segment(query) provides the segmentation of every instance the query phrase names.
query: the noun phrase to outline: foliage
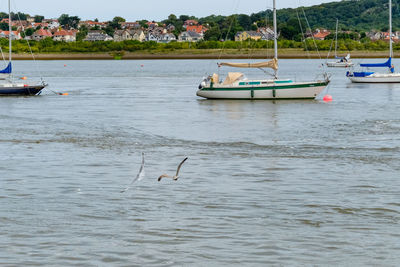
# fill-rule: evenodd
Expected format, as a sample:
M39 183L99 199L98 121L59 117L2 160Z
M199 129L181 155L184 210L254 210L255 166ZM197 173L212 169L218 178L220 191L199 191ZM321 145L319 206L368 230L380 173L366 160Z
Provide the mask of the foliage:
M67 14L62 14L58 19L60 25L67 29L72 29L70 28L77 29L78 27L78 26L80 19L78 16L70 16Z
M34 18L34 22L37 23L41 23L43 21L44 17L44 16L39 15L35 15Z

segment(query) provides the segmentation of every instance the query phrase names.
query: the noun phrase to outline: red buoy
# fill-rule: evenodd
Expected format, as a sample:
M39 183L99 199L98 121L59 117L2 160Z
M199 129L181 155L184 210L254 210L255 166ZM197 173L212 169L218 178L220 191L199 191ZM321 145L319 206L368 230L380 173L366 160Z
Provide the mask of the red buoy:
M331 95L326 95L323 97L323 101L328 102L334 101L333 100L333 99Z

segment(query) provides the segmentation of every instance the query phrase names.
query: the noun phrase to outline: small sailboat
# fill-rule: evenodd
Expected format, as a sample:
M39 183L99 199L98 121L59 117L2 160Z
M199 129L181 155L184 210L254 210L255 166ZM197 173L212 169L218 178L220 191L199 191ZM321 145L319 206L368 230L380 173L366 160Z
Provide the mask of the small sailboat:
M9 62L6 68L0 71L0 77L4 77L2 78L7 81L3 82L5 83L0 83L0 96L15 96L24 95L22 96L36 95L40 94L41 90L48 85L43 82L40 84L17 83L13 81L12 72L12 26L10 4L10 0L8 0L9 22Z
M387 68L388 72L384 73L368 71L347 71L346 76L354 83L400 83L400 73L394 73L394 65L392 64L393 52L392 27L392 2L393 1L389 0L389 37L390 35L389 42L390 46L389 51L389 59L384 63L376 63L360 64L360 67L370 68L375 67L380 67Z
M327 67L350 67L354 65L350 58L350 54L346 54L348 55L345 57L338 57L337 55L338 37L338 20L337 18L336 25L335 44L335 57L336 61L331 61L326 63Z
M244 99L248 100L257 99L275 100L282 99L315 99L330 82L329 78L326 74L323 80L312 81L308 82L295 82L290 79L278 79L278 57L277 34L276 5L276 0L273 0L273 13L274 35L274 57L271 61L255 63L220 63L219 66L226 66L240 68L270 68L274 70L274 76L272 79L248 80L243 73L235 72L229 72L224 82L220 81L218 73L209 76L202 81L197 92L197 96L209 99Z

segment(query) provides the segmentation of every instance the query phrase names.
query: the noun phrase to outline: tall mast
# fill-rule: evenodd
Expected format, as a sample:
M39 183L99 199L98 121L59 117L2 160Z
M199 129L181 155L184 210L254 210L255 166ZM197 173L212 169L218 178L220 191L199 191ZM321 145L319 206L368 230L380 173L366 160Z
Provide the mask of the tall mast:
M393 1L389 0L389 26L390 48L390 58L394 57L393 56L392 39L392 2Z
M338 20L337 18L336 25L336 35L335 40L336 38L335 43L335 59L337 56L337 51L338 41L337 43L338 37Z
M12 43L11 36L12 26L11 15L10 0L8 0L8 4L9 20L9 62L11 62L12 58Z
M273 0L273 18L274 36L274 57L277 61L278 57L278 52L277 35L277 26L276 9L276 0ZM278 71L276 69L275 73L275 77L277 77L277 73Z

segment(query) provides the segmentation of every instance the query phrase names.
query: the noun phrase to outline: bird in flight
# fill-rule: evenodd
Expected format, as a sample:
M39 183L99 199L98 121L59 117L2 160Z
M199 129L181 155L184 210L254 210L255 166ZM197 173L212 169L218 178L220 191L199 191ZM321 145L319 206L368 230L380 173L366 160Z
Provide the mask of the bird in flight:
M180 169L183 164L188 158L187 156L182 162L178 165L176 173L174 176L170 176L166 174L161 175L158 179L158 181L160 181L164 178L171 178L176 181L179 177L179 173Z
M145 174L144 169L145 162L144 158L144 154L142 151L142 162L138 173L127 188L121 191L121 193L123 193L129 190L129 189L132 185L133 184L137 181L139 181L143 179Z

